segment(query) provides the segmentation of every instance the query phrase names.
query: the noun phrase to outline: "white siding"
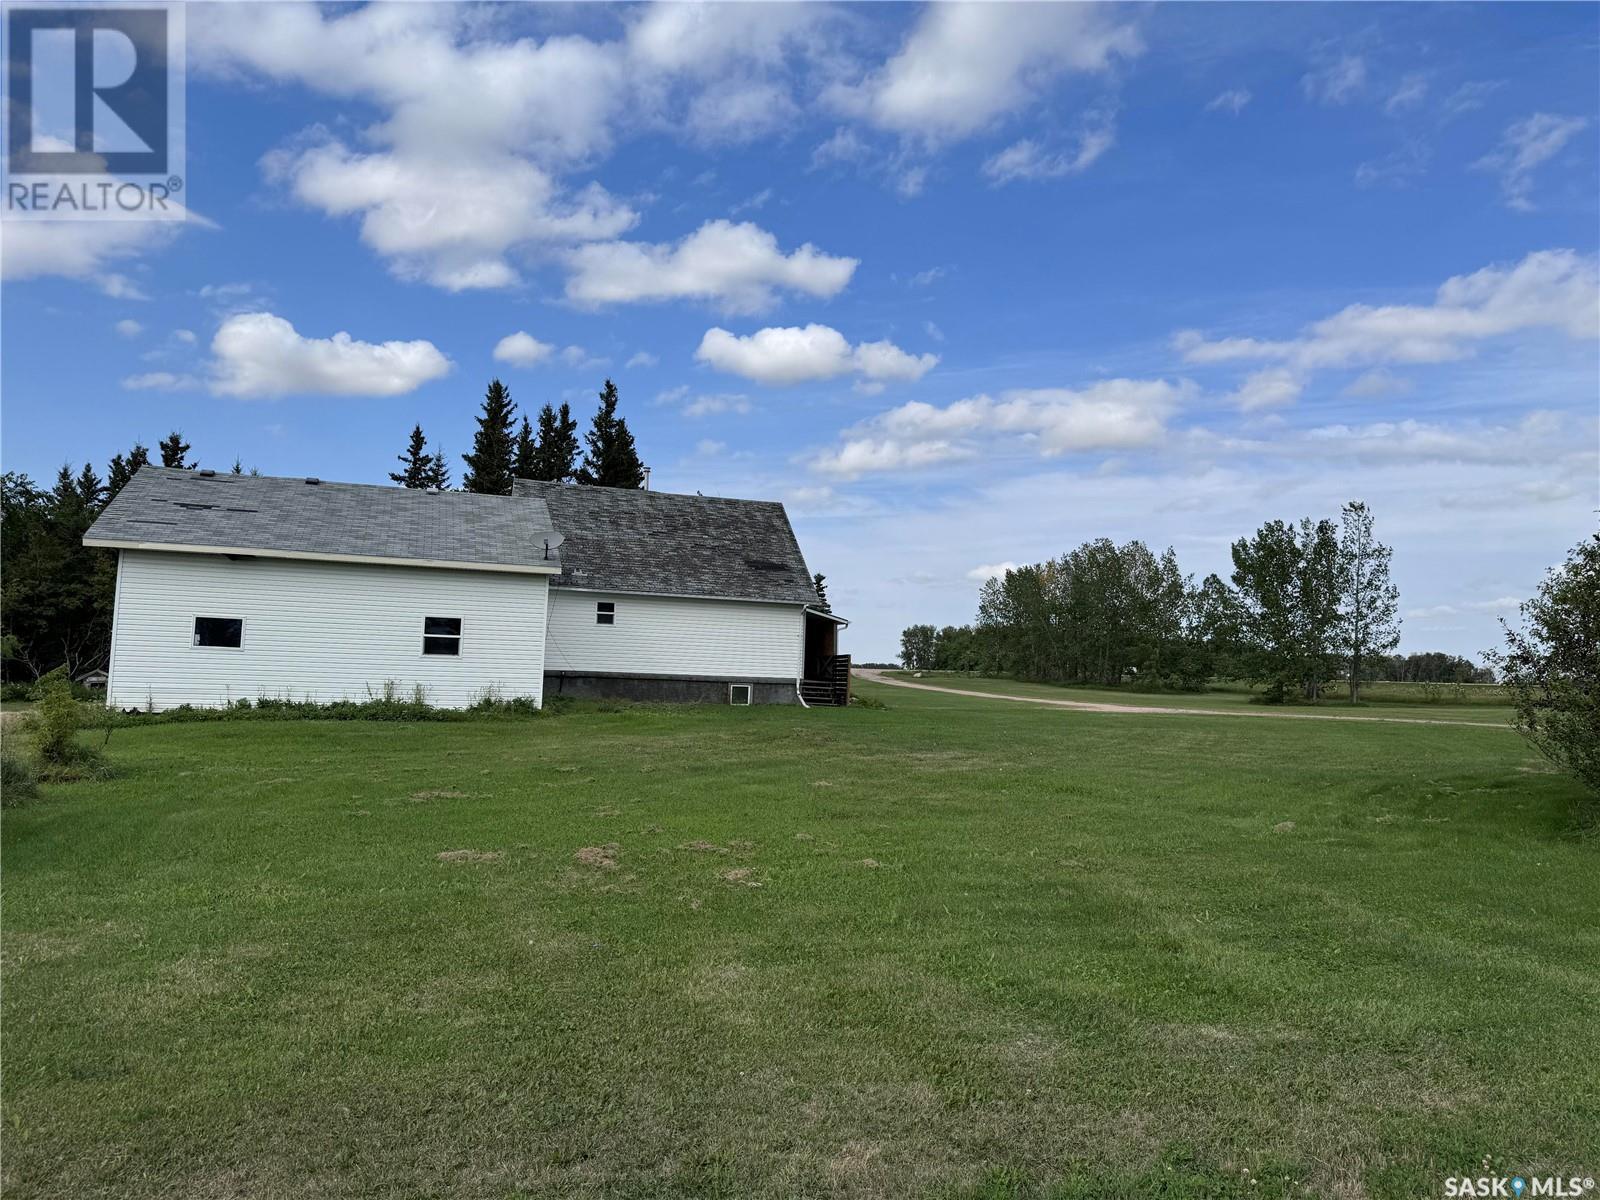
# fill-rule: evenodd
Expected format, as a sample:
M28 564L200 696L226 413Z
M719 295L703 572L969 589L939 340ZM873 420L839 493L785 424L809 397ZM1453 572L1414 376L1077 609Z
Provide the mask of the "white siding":
M421 684L431 705L463 708L492 686L504 696L542 696L548 579L539 575L267 559L232 560L211 555L123 551L119 568L109 701L117 707L211 706L264 696L329 701L341 699L364 700L392 681L404 696ZM195 616L244 618L243 646L237 650L193 646ZM462 618L460 656L422 655L423 618L429 616Z
M548 671L615 673L666 676L706 676L731 679L798 679L802 670L804 625L803 606L743 601L644 596L552 588L550 598L546 661ZM601 625L596 622L596 605L603 600L615 604L615 624Z

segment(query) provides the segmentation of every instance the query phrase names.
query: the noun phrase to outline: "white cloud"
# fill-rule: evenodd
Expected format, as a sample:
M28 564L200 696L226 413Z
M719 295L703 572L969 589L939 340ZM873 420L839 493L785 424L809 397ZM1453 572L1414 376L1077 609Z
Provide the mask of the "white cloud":
M827 95L839 109L860 116L881 128L933 142L966 138L1036 101L1056 76L1067 72L1096 73L1105 71L1115 59L1135 57L1144 47L1134 26L1119 21L1113 9L1077 4L1003 4L956 2L926 6L898 53L859 84L836 87Z
M1309 99L1327 105L1345 104L1364 88L1366 81L1366 64L1361 56L1346 54L1307 73L1302 79L1302 89Z
M1249 90L1241 88L1225 90L1205 105L1206 112L1219 111L1237 115L1248 105L1253 97Z
M1017 180L1039 180L1079 173L1087 169L1115 144L1114 120L1109 112L1098 112L1086 120L1077 137L1076 145L1070 150L1048 151L1032 138L1022 139L989 158L983 165L981 172L997 186Z
M632 355L625 364L628 369L641 368L652 368L659 365L659 357L651 352L641 350Z
M814 458L812 466L823 473L849 478L873 472L915 469L977 454L980 440L1017 439L1046 457L1069 453L1132 449L1155 445L1165 437L1167 418L1197 389L1186 381L1110 379L1079 389L1030 389L1004 393L997 399L983 394L940 407L916 400L892 409L845 433L843 444Z
M548 171L508 153L485 152L468 161L433 159L421 154L385 152L362 154L330 139L306 149L275 152L263 164L269 176L285 183L299 200L330 215L359 217L362 240L386 260L399 278L424 280L448 291L509 287L521 278L508 256L515 249L533 244L563 244L616 237L637 223L637 213L595 185L567 194Z
M683 405L682 414L692 420L709 416L730 414L743 415L751 412L751 404L746 396L735 394L698 395Z
M938 355L912 355L888 340L852 345L838 330L817 323L802 327L768 327L741 338L719 327L708 330L696 352L696 359L714 368L770 386L830 379L855 373L865 388L874 390L889 382L917 381L938 363Z
M175 329L172 335L174 339L181 343L188 345L194 345L197 341L197 335L191 330L184 328Z
M1359 398L1372 398L1403 395L1413 390L1415 385L1411 381L1380 368L1364 372L1343 389L1343 395Z
M1018 569L1019 564L1010 560L998 563L978 565L965 573L965 578L978 582L985 582L991 579L1004 577L1008 573Z
M868 157L871 152L870 148L855 130L840 126L830 138L816 146L812 153L811 162L812 169L843 163L857 163Z
M1299 374L1289 368L1269 368L1249 374L1230 399L1241 411L1250 412L1291 405L1298 399L1304 388L1304 380Z
M1354 178L1358 187L1369 187L1381 185L1406 186L1426 173L1431 153L1422 142L1411 140L1386 156L1358 164Z
M1420 73L1414 72L1404 76L1395 91L1389 96L1384 105L1385 112L1391 115L1419 104L1426 96L1429 86L1426 76Z
M493 350L493 358L497 361L520 367L531 367L551 357L556 352L553 345L540 341L524 331L517 331L500 339Z
M1438 363L1470 356L1477 342L1527 330L1552 329L1579 340L1600 336L1600 272L1595 259L1566 249L1533 252L1513 266L1496 265L1445 281L1431 305L1353 305L1306 327L1298 337L1280 342L1236 337L1212 341L1192 329L1175 334L1173 344L1190 363L1207 363L1252 359L1277 359L1303 369L1360 365Z
M143 301L149 300L149 295L134 281L125 275L117 273L109 273L97 276L96 283L102 293L111 298L116 299Z
M189 390L201 386L201 381L192 375L163 371L156 371L125 377L121 382L122 388L130 390L149 390L168 391Z
M675 244L606 242L577 247L568 257L571 273L566 288L567 299L583 306L689 299L711 302L729 313L756 313L772 306L781 290L822 298L833 297L849 283L859 260L829 255L808 243L785 256L774 235L753 224L713 220Z
M1507 127L1498 148L1473 164L1475 169L1496 172L1500 177L1502 192L1507 206L1518 211L1532 211L1533 171L1560 152L1570 140L1590 125L1587 118L1537 113Z
M114 327L117 333L126 338L136 337L143 332L144 326L139 322L132 319L122 319L117 322Z
M49 221L6 221L0 234L4 252L0 256L0 278L11 281L53 276L94 281L103 292L116 298L141 298L127 294L132 285L125 276L108 270L110 263L166 247L181 231L185 223L176 221L107 220Z
M224 322L212 341L212 389L219 394L246 397L265 397L289 394L359 396L392 396L405 394L448 373L452 364L433 344L425 340L372 343L355 340L342 331L329 338L308 338L300 335L288 321L268 312L235 315Z

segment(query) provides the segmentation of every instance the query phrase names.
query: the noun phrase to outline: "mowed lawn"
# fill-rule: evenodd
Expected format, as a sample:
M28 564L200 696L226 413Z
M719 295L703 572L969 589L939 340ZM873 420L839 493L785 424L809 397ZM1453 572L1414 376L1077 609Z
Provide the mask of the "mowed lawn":
M1600 1164L1600 848L1572 833L1574 790L1507 729L1094 714L866 686L888 710L654 709L464 724L215 723L119 730L108 747L121 777L55 788L4 818L4 1193L12 1197L1439 1196L1448 1174L1595 1174Z

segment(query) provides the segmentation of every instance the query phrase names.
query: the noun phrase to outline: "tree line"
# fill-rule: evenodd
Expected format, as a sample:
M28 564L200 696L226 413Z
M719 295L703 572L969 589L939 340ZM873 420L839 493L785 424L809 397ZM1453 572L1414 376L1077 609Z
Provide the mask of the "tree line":
M109 654L116 571L114 552L82 546L83 535L139 468L155 460L142 442L111 458L103 475L89 462L76 471L64 463L52 487L41 487L25 474L7 471L0 482L0 657L5 680L33 679L61 667L71 679L106 665ZM644 482L644 469L625 419L618 415L618 389L607 379L582 447L569 404L544 405L533 423L524 415L519 423L509 390L499 379L491 381L478 415L471 453L465 454L461 488L471 492L509 495L513 477L635 488ZM430 452L420 424L414 428L392 481L407 487L449 489L450 475L447 455ZM167 469L198 469L180 430L158 442L155 458ZM236 457L230 469L233 474L260 474Z
M1211 678L1238 678L1264 685L1269 699L1318 698L1329 680L1345 677L1356 700L1363 681L1383 676L1399 638L1398 593L1390 578L1391 550L1374 537L1372 512L1363 502L1351 501L1336 520L1271 521L1233 544L1230 582L1212 573L1199 582L1183 572L1171 547L1158 556L1138 539L1119 546L1108 538L1095 539L1052 561L1016 568L982 584L975 624L959 627L911 626L902 635L902 663L909 669L974 670L1048 682L1118 685L1131 680L1155 687L1198 690Z
M478 415L472 451L462 456L467 468L460 485L465 492L509 495L513 478L586 484L593 486L637 488L644 484L645 470L625 418L618 416L619 393L610 378L599 393L599 406L584 437L582 460L576 422L567 403L542 405L535 426L524 413L518 426L516 406L507 387L498 379L491 380ZM447 454L430 452L420 423L412 430L406 450L397 457L402 467L388 478L404 487L446 490L451 486Z

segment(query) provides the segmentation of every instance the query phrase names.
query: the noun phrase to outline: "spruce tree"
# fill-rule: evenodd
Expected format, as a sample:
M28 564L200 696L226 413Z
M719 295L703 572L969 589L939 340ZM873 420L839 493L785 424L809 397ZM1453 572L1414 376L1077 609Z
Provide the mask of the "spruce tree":
M431 455L431 464L424 476L425 480L425 487L432 488L440 491L449 490L450 486L450 473L448 465L448 457L442 449Z
M106 489L91 464L86 462L76 480L75 484L78 495L85 508L96 513L100 510L106 497Z
M426 452L426 440L419 423L411 433L406 451L396 457L403 467L402 471L389 473L390 480L407 488L420 489L435 486L432 482L435 466L435 456Z
M469 469L462 481L465 491L485 494L510 495L513 476L515 441L513 430L515 407L508 390L497 378L489 383L479 420L472 453L462 456Z
M825 584L826 578L822 573L815 573L813 577L813 584L818 600L818 607L825 612L831 612L831 607L829 603Z
M588 450L584 462L577 475L577 482L594 486L626 488L640 488L644 480L643 466L637 454L633 437L624 419L617 416L618 392L614 383L608 379L599 395L600 406L593 419L591 429L586 435Z
M191 448L190 444L183 441L181 432L175 430L159 444L163 467L178 469L189 469L190 464L186 462L186 456Z
M533 430L528 418L524 414L517 434L513 454L513 475L518 478L536 478L531 473L535 466L537 446Z
M535 450L531 466L524 477L539 480L563 482L573 479L577 472L579 445L576 420L571 415L569 404L563 403L558 412L549 404L544 405L539 415Z
M106 500L113 499L140 468L149 463L149 451L142 443L136 443L127 456L120 454L115 455L108 466L106 486Z

